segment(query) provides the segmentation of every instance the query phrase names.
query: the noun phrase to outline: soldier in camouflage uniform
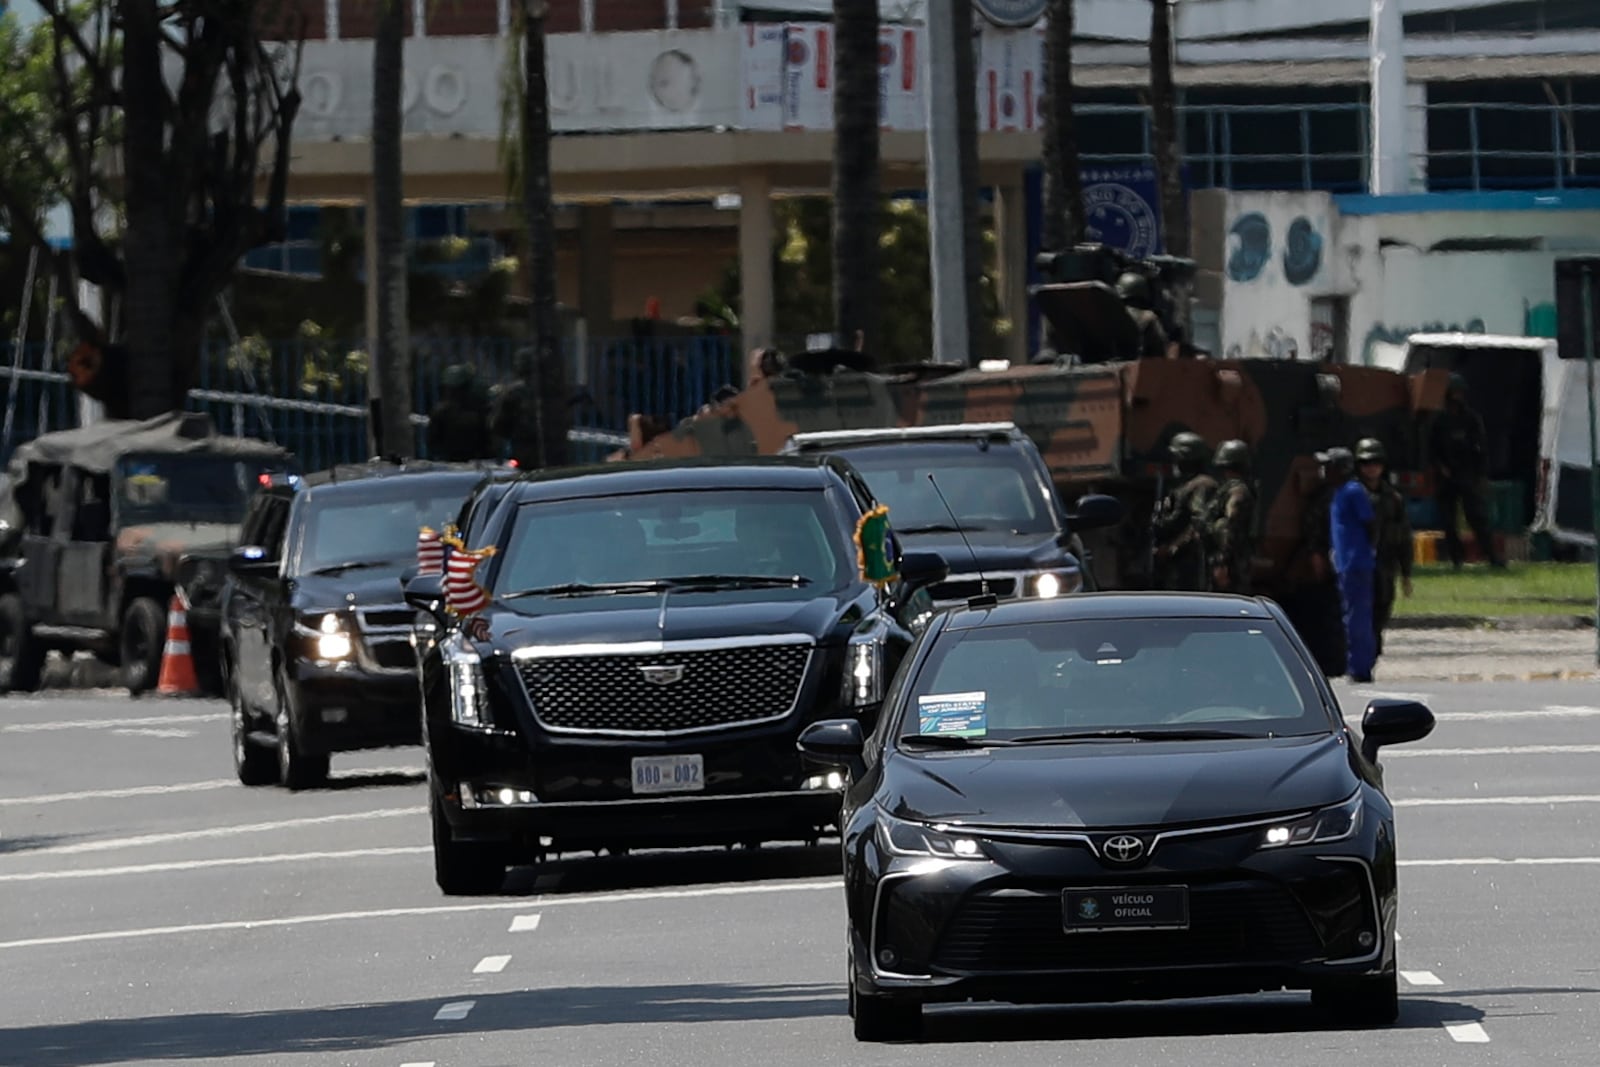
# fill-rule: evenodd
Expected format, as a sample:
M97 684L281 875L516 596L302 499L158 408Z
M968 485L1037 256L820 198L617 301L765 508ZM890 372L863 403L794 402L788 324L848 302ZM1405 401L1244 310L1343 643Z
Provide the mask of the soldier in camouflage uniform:
M1148 280L1143 275L1130 271L1120 276L1117 285L1117 291L1139 330L1141 358L1167 358L1169 341L1159 318L1151 308L1151 298Z
M1168 447L1178 482L1158 504L1152 522L1155 563L1155 588L1186 591L1210 591L1211 585L1206 548L1206 525L1219 485L1206 471L1210 456L1210 449L1198 434L1185 431L1175 435Z
M1250 464L1249 446L1242 440L1233 439L1218 446L1214 467L1224 476L1211 512L1210 531L1210 552L1213 583L1216 591L1250 595L1254 544L1256 495L1247 480Z
M1384 632L1391 618L1396 594L1397 580L1407 598L1412 594L1411 572L1413 557L1412 532L1404 494L1385 477L1386 451L1382 443L1373 437L1358 442L1355 452L1361 478L1371 498L1376 519L1377 568L1374 595L1374 616L1373 625L1377 655L1382 656Z
M1487 471L1487 443L1483 419L1467 404L1465 378L1453 373L1449 380L1446 409L1437 415L1430 434L1430 449L1436 475L1436 498L1447 553L1455 569L1461 570L1465 553L1457 531L1457 508L1463 513L1483 555L1495 569L1506 565L1496 552L1489 524L1484 488Z
M513 357L513 380L496 389L490 426L495 442L509 445L510 457L524 468L536 467L540 449L536 413L530 406L537 403L537 397L525 405L525 398L530 398L528 384L534 373L536 354L532 346L517 349Z
M431 407L427 431L427 442L430 458L447 462L464 462L492 458L494 450L490 432L490 415L487 399L479 388L474 368L466 364L456 364L446 368L443 375L441 399Z

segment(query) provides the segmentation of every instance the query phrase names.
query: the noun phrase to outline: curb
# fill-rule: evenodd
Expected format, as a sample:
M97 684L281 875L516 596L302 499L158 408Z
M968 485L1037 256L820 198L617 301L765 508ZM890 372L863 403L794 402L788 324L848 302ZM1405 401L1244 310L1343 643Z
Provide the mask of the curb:
M1424 683L1514 683L1584 681L1600 679L1600 670L1537 671L1522 673L1463 673L1444 676L1412 676L1398 675L1373 685L1380 686L1389 682Z
M1453 629L1519 631L1574 631L1594 628L1594 617L1585 615L1477 616L1454 615L1415 615L1394 617L1390 620L1389 630L1449 630Z

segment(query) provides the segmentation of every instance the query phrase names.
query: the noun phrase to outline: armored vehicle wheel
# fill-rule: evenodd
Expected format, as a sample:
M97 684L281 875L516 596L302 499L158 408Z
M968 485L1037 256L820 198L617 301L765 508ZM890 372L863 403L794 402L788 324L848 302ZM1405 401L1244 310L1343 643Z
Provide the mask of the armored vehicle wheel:
M159 680L165 644L167 619L162 605L149 597L138 597L131 602L123 615L121 633L119 638L121 669L123 685L134 695L154 689Z
M247 786L264 786L276 783L280 777L275 751L250 739L251 716L245 710L242 698L235 684L230 681L226 685L231 711L233 756L236 773L241 783Z
M308 753L303 749L296 725L296 718L292 711L292 687L281 666L276 675L275 687L277 700L276 716L278 777L281 784L293 792L325 784L329 774L330 758L327 754L316 755Z
M34 637L25 615L20 597L15 594L7 594L0 598L0 692L35 692L40 686L47 651Z
M504 854L493 846L475 842L460 842L455 840L449 824L440 807L440 803L430 784L430 806L436 883L444 894L450 896L485 895L498 892L505 881L506 865Z

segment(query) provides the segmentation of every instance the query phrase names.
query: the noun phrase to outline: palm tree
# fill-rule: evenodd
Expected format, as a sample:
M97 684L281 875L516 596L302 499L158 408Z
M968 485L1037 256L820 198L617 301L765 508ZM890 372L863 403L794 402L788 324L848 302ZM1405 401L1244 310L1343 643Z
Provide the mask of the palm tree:
M551 137L546 42L547 0L523 0L522 11L523 65L520 177L530 274L531 330L534 344L533 381L524 382L523 393L522 417L538 419L535 433L524 435L540 442L539 466L559 466L566 462L568 421L567 386L558 315L553 189L551 178Z
M1041 116L1044 124L1042 149L1043 175L1043 244L1047 250L1061 250L1084 240L1084 227L1080 165L1075 137L1071 64L1074 19L1073 0L1050 0L1047 12L1044 82Z
M1182 147L1176 112L1171 0L1152 0L1150 47L1151 65L1151 96L1153 145L1160 190L1160 202L1165 251L1172 255L1189 256L1190 237L1187 207L1182 188Z
M408 5L399 0L379 0L374 34L372 144L373 195L370 209L375 212L376 260L368 284L376 288L376 335L369 340L371 397L370 436L374 454L409 456L415 451L415 437L410 420L413 408L407 301L408 270L405 235L402 152L404 29Z
M853 347L858 336L870 352L877 323L878 253L881 226L880 165L879 13L877 0L834 0L834 145L832 179L833 217L833 291L834 331L842 347Z

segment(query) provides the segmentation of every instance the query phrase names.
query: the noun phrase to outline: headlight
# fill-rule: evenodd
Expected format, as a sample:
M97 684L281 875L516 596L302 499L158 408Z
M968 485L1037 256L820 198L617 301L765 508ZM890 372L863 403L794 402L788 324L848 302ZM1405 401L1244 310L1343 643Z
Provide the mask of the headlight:
M900 820L880 810L877 825L878 840L885 850L893 855L933 857L956 860L987 860L979 840L953 832L950 828Z
M301 635L311 639L316 659L320 661L334 661L348 658L352 654L353 645L350 637L344 630L338 615L331 613L324 613L319 617L315 614L305 617L297 624L296 629Z
M457 724L478 729L488 729L492 727L486 707L486 682L480 658L476 652L467 645L461 634L455 633L441 645L441 654L448 673L448 683L450 687L452 720Z
M1082 576L1080 570L1070 569L1039 574L1028 581L1028 589L1031 596L1046 599L1078 592L1082 589Z
M846 707L862 707L881 702L884 692L885 657L884 653L885 627L881 620L875 620L874 624L851 636L848 642L842 698Z
M1259 848L1268 849L1342 841L1352 836L1360 829L1363 801L1362 793L1358 790L1351 798L1339 804L1298 819L1268 827L1262 834Z

